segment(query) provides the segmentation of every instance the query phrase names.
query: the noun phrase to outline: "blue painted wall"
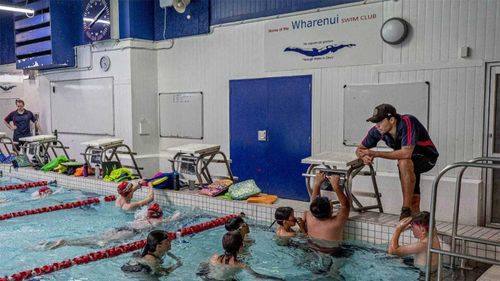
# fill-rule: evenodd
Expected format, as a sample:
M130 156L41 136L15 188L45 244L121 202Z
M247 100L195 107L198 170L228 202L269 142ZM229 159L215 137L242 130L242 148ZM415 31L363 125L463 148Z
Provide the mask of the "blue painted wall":
M288 13L312 9L338 5L356 2L361 2L364 0L211 0L211 25L219 24L256 18L269 16Z
M0 64L9 64L15 62L15 45L14 28L13 13L5 11L0 11ZM6 0L0 0L0 4L10 4L10 1Z
M181 14L177 13L172 7L166 8L166 31L164 36L164 30L165 10L159 6L159 0L154 0L155 10L155 29L154 27L155 35L154 40L162 40L166 39L190 36L209 33L210 29L210 0L192 0L190 4L187 7L185 12Z
M120 38L137 38L149 40L154 40L155 36L154 23L155 25L155 4L153 4L159 0L119 0L119 22Z

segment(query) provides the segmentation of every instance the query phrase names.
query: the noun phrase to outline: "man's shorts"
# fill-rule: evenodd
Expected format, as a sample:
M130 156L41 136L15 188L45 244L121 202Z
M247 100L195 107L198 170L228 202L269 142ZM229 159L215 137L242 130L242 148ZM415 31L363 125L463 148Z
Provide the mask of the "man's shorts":
M420 194L420 175L432 169L435 165L437 161L437 157L433 157L421 154L413 154L411 159L412 159L414 167L414 171L416 178L414 190L414 194ZM399 170L399 166L398 164L398 168Z

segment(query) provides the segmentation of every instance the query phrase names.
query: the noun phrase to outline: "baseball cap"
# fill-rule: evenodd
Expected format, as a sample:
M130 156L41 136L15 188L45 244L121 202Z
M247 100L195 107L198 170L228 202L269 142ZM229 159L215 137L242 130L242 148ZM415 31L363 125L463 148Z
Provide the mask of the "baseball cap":
M376 123L381 121L386 118L394 117L397 115L396 110L392 105L388 104L380 104L374 108L373 115L365 121L369 122Z

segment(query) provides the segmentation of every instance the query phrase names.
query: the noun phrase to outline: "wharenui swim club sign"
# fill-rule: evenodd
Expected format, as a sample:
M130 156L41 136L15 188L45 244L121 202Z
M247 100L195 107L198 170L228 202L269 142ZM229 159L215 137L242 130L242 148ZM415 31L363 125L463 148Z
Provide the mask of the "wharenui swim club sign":
M337 9L299 16L273 20L265 25L265 71L318 68L338 66L369 64L378 64L382 62L382 41L380 37L380 28L382 24L383 16L381 3Z

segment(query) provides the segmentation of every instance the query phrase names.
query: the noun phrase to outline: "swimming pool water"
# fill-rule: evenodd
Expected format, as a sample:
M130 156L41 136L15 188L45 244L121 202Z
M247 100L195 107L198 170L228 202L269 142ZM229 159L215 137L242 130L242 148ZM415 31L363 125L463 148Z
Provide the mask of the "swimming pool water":
M294 281L305 280L416 280L420 277L418 270L403 263L401 259L386 255L385 246L377 247L356 242L347 242L346 255L335 258L299 247L284 246L275 239L274 233L265 228L251 225L250 237L254 241L240 258L256 271L260 273ZM112 202L93 205L89 208L79 208L16 218L0 222L0 276L6 275L92 252L100 248L82 247L63 247L52 250L42 250L39 245L41 241L52 241L60 239L72 239L100 234L112 228L122 226L134 220L134 213L119 211ZM223 253L221 239L225 231L222 226L195 235L174 240L171 252L180 257L183 265L168 276L158 277L123 273L119 268L130 259L130 253L113 258L73 267L47 275L36 277L32 280L201 280L197 273L201 263L206 262L215 253ZM1 192L0 199L7 199L7 203L0 204L0 213L41 207L98 196L73 190L64 189L59 193L40 200L31 200L31 194L38 188L32 188L25 192L19 191ZM215 217L187 208L168 206L162 206L166 217L170 215L176 210L180 210L185 215L180 220L160 227L173 232L182 227L209 220ZM147 231L130 239L105 246L105 248L145 238ZM255 278L243 270L235 276L239 280L255 280ZM23 182L16 179L0 178L0 186ZM167 257L164 264L173 263Z

